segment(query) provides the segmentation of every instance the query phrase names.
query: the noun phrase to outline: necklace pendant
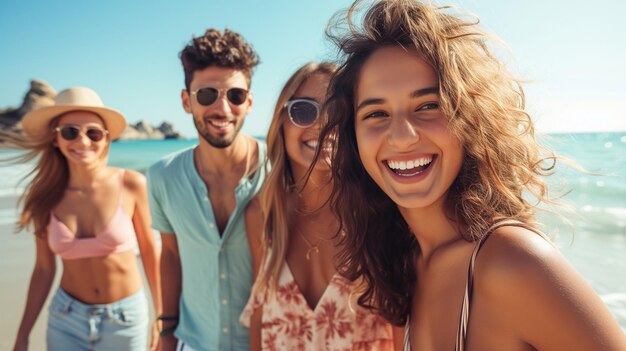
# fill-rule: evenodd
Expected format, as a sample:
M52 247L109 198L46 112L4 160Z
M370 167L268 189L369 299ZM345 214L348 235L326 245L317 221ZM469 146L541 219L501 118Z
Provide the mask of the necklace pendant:
M316 246L310 247L307 251L305 255L305 257L309 262L311 258L311 253L313 252L317 254L319 254L319 248L316 244Z

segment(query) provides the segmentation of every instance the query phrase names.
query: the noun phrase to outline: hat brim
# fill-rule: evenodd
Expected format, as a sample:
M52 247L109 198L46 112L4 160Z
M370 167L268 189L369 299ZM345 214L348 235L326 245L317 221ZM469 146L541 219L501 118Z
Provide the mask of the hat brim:
M25 133L33 137L38 138L43 137L52 132L50 126L50 122L57 117L66 113L73 111L85 111L92 112L101 117L112 141L120 136L127 126L127 122L124 116L116 110L104 107L67 105L55 105L53 106L47 106L28 112L22 119L22 127Z

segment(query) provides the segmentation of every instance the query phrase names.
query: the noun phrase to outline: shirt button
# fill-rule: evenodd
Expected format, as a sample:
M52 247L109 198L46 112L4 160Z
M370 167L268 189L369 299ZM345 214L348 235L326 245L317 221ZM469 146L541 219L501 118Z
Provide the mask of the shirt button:
M209 225L209 228L212 228L212 230L215 226L215 224L213 223L209 223L208 227Z
M222 302L223 305L227 305L228 304L228 300L227 299L223 299Z
M208 202L209 201L209 197L207 196L205 196L204 199L205 202Z
M229 332L229 328L228 327L224 327L222 330L223 333L228 333Z
M220 277L222 280L226 279L226 273L222 273L221 272Z

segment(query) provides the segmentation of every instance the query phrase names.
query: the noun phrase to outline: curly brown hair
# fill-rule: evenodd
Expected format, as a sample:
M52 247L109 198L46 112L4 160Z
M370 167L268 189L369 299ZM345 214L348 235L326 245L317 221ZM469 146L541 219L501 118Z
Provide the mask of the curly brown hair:
M461 228L463 237L468 241L479 240L496 218L507 217L533 225L537 202L554 203L547 196L547 186L542 177L552 173L556 160L555 154L538 143L531 118L524 109L524 94L520 81L509 72L501 61L492 55L487 45L487 34L477 27L478 21L469 21L448 13L450 9L414 0L385 0L373 2L363 17L360 12L362 1L357 0L347 11L336 14L327 29L327 34L341 50L344 60L330 84L327 105L328 124L321 130L320 141L335 134L331 162L334 184L332 199L334 207L346 232L339 255L339 266L345 267L344 275L349 279L362 281L358 302L361 306L376 308L383 317L397 325L404 324L411 308L411 297L417 281L415 260L420 251L418 243L394 202L381 190L364 169L359 155L355 133L355 92L362 66L374 51L383 47L400 46L416 52L438 72L441 106L448 119L450 132L459 139L464 149L463 166L447 194L446 215ZM355 24L353 18L362 19L362 25ZM534 196L536 203L529 201Z
M179 54L184 69L186 90L188 90L195 71L200 70L212 65L222 67L231 68L242 71L250 85L254 67L260 63L259 57L250 44L246 42L242 36L238 33L226 28L223 33L216 29L212 28L207 30L203 36L194 38Z

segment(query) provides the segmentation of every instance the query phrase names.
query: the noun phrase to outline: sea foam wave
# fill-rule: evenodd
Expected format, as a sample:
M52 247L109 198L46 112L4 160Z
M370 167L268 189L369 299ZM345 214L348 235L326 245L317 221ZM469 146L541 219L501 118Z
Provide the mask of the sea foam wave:
M10 225L14 224L17 219L18 214L16 209L0 209L0 226Z

